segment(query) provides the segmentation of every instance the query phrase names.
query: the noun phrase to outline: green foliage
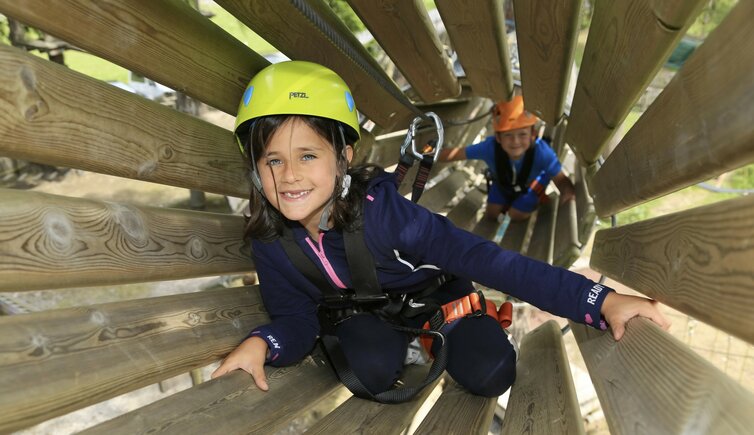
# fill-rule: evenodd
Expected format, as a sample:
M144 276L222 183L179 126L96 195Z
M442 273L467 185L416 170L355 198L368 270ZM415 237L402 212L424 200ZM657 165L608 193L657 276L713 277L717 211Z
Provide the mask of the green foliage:
M120 81L126 83L129 81L128 70L120 66L106 60L90 54L73 50L66 50L64 56L66 66L74 70L103 81Z
M345 0L326 0L326 2L333 11L348 28L353 33L357 33L366 29L364 25L355 13L346 2Z
M687 32L688 35L698 38L706 38L709 33L721 23L738 1L739 0L709 0L706 6L704 6L701 12L693 24L692 24Z
M0 21L0 43L6 44L10 44L9 37L9 28L7 20L4 16Z
M210 20L237 39L259 54L263 55L273 53L278 51L276 48L250 29L231 14L217 4L213 2L203 6L203 9L213 14Z
M729 177L725 183L727 187L738 189L754 189L754 163L731 172Z

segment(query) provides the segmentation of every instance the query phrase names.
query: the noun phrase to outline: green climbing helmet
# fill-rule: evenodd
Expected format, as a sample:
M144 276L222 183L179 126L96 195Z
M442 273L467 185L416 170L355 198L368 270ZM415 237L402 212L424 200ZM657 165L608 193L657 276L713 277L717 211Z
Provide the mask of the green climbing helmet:
M305 61L288 61L270 65L262 70L253 77L247 87L240 102L235 123L234 132L238 138L239 127L250 120L269 115L311 115L339 121L353 129L355 134L360 137L357 111L353 97L346 83L333 71L321 65Z

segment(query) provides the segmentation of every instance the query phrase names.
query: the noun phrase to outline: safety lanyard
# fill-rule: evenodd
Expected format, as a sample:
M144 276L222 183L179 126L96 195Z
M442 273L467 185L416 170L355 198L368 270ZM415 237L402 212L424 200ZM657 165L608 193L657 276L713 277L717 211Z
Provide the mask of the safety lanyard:
M395 171L398 184L401 184L407 172L418 159L420 165L412 187L412 201L417 203L423 192L433 165L436 161L443 144L444 136L444 129L441 119L433 112L429 112L425 115L434 121L434 126L438 137L429 141L422 148L421 152L417 150L416 137L418 127L425 118L418 116L414 118L409 127L407 134L401 147L399 163Z

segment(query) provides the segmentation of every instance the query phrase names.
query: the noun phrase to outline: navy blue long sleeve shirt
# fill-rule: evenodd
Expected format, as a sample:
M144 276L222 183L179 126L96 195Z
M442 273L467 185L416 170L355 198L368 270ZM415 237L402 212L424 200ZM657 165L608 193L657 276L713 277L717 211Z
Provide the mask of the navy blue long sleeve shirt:
M450 273L506 293L556 315L600 328L600 309L606 295L611 289L587 279L581 275L503 249L490 241L455 227L448 219L410 201L399 194L393 174L381 173L370 182L364 204L364 235L367 246L374 258L379 281L386 292L404 293L442 273ZM253 253L264 303L272 322L257 328L250 333L265 339L270 349L269 364L277 366L288 365L297 362L310 352L319 333L317 308L322 296L320 290L297 270L288 258L279 241L267 243L253 240ZM312 260L334 288L351 288L351 278L346 259L342 233L334 230L320 233L319 240L313 240L302 226L293 227L295 241Z

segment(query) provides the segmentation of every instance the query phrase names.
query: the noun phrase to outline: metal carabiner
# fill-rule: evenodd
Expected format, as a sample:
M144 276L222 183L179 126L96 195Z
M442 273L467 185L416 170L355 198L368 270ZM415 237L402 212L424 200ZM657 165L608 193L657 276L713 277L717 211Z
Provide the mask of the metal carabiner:
M409 127L408 132L401 147L401 156L405 155L410 144L413 157L417 160L422 160L426 153L420 152L417 150L416 143L416 137L417 129L423 120L427 117L431 118L434 122L437 133L437 142L434 146L433 153L433 162L436 162L441 148L443 144L444 136L444 130L441 118L433 112L427 112L424 117L418 116L413 119Z

